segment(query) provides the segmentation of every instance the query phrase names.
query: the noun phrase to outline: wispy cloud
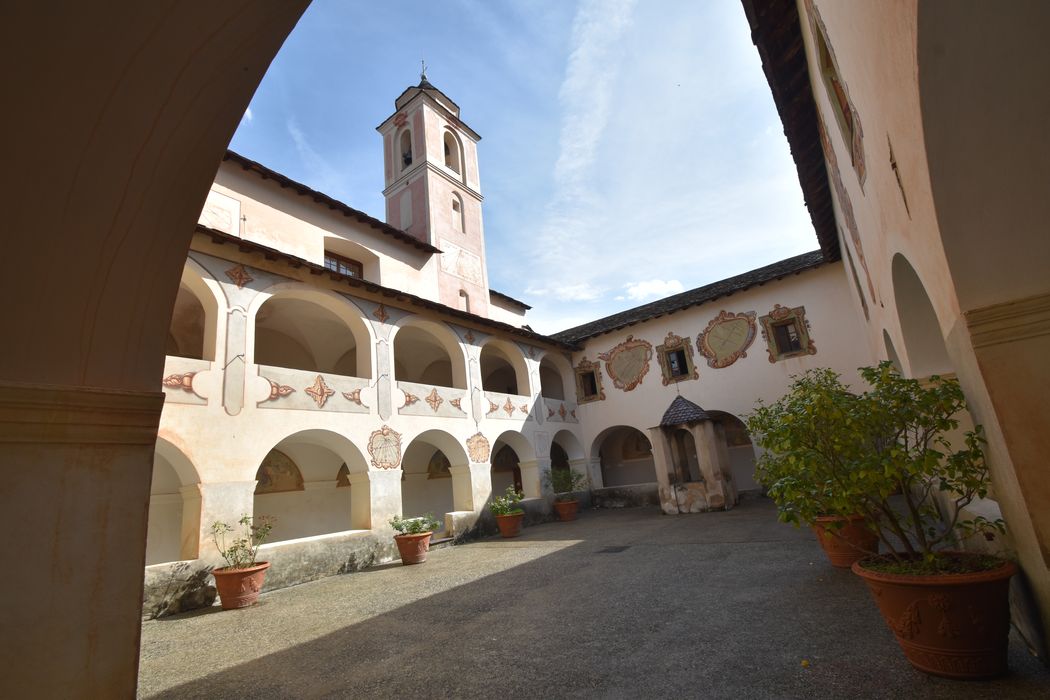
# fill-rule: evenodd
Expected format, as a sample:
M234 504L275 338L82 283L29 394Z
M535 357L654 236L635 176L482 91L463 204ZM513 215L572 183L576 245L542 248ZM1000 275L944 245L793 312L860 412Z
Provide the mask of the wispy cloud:
M328 193L333 193L341 189L339 174L318 151L313 148L295 118L291 117L286 123L286 129L294 144L297 152L303 164L309 171L311 183L316 183L317 188Z
M634 301L643 301L647 299L665 297L686 291L682 284L677 279L668 280L653 279L631 283L624 285L626 299Z

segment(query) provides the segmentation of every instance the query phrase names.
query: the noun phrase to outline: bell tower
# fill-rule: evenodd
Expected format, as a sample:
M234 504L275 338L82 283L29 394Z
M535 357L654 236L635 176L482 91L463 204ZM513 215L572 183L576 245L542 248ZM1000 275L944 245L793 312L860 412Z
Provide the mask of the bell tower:
M437 268L439 301L448 306L488 316L488 286L477 153L477 144L481 137L460 119L460 107L428 81L424 68L419 84L405 90L395 101L395 112L376 129L383 137L385 181L386 217L388 223L442 250Z

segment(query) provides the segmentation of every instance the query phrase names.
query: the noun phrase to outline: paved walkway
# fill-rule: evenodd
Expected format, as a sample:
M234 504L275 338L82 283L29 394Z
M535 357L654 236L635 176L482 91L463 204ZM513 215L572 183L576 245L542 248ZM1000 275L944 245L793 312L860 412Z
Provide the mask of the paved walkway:
M143 697L199 698L618 697L735 698L1050 698L1050 674L1012 638L1010 676L990 683L961 683L930 677L910 669L878 614L863 583L849 572L830 568L810 533L776 523L771 503L747 501L731 512L669 517L650 509L587 512L578 522L541 524L514 540L491 539L433 552L423 566L390 565L269 593L253 608L225 613L215 609L144 623L139 693Z

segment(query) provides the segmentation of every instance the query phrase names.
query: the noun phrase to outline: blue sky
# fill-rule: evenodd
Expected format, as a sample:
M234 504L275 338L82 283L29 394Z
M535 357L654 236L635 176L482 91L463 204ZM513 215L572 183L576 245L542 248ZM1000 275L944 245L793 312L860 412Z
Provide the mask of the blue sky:
M426 58L429 80L460 105L464 121L482 135L479 154L490 285L533 306L527 320L536 331L552 332L817 248L786 141L739 0L504 0L387 0L383 3L314 0L267 73L230 145L232 149L379 218L384 218L381 140L374 128L393 112L393 99L419 80L419 61Z

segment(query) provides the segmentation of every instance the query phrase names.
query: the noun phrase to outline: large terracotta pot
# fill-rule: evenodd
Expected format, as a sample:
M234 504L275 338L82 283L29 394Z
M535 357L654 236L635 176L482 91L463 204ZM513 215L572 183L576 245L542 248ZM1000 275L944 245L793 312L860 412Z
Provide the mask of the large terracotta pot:
M565 501L554 500L554 509L557 514L560 521L572 521L576 519L578 510L579 503L577 500Z
M507 515L496 515L495 517L502 537L506 538L510 538L519 536L521 531L524 512L519 512Z
M855 562L878 552L878 536L863 526L863 516L852 516L848 518L837 516L818 516L812 524L812 528L831 564L836 567L849 568ZM825 524L837 521L849 521L839 529L833 531L826 528Z
M1018 569L1012 562L1005 561L994 570L966 574L921 575L917 576L882 573L864 568L862 561L854 563L851 570L866 581L885 621L893 631L909 662L918 669L934 675L960 679L984 679L1002 675L1007 669L1007 654L1009 623L1008 591L1010 578Z
M212 570L222 608L227 610L240 608L252 605L257 601L264 582L266 571L270 566L270 562L260 562L251 567L240 569L224 567Z
M400 556L402 563L406 565L417 564L425 562L428 554L432 532L426 532L417 534L407 534L395 535L394 537Z

